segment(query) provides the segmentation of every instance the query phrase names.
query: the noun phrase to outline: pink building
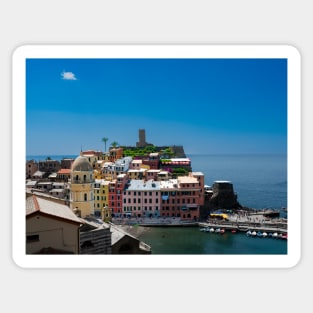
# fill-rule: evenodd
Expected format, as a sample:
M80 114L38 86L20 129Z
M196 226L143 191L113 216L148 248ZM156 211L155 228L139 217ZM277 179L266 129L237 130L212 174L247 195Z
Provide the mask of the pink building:
M160 182L152 180L147 181L141 180L136 180L134 179L129 181L123 193L123 212L124 216L143 217L156 217L160 216L161 195L160 188Z
M200 215L200 206L204 204L204 175L200 172L195 173L190 173L189 176L182 176L177 179L172 179L165 181L160 181L161 197L161 216L166 217L179 217L183 220L197 220Z

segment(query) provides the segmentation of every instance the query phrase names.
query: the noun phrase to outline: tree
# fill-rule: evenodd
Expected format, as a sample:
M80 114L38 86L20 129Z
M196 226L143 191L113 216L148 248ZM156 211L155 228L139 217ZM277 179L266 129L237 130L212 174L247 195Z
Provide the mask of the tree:
M106 146L108 139L107 137L103 137L101 140L103 143L104 141L105 147L105 151L103 152L106 152Z
M118 142L115 141L111 143L111 145L113 148L117 148L115 147L119 146Z

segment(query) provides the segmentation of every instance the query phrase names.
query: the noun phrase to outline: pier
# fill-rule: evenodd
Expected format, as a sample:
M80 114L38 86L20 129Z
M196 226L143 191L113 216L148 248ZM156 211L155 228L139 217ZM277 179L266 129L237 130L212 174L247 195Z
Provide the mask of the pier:
M287 218L274 218L278 215L272 214L268 211L259 211L257 212L240 212L232 214L213 214L208 218L206 222L198 222L199 227L205 228L207 227L212 228L223 228L226 230L234 230L246 232L249 230L251 231L270 232L287 233ZM219 216L220 218L212 217L214 216Z
M273 223L270 225L257 225L253 223L248 224L246 223L237 223L239 224L232 223L228 223L222 222L224 223L201 222L203 223L198 223L198 226L204 228L208 227L210 228L212 227L216 229L217 228L223 228L226 230L235 230L245 232L249 231L248 230L252 231L271 232L286 233L287 231L287 225L279 223Z

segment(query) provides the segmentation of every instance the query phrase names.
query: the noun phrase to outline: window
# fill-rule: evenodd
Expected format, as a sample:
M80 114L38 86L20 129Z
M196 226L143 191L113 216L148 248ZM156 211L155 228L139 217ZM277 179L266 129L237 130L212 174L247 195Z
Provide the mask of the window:
M87 201L87 193L85 193L84 196L84 201Z
M28 243L39 241L39 235L37 234L35 235L27 235L26 240L27 244Z

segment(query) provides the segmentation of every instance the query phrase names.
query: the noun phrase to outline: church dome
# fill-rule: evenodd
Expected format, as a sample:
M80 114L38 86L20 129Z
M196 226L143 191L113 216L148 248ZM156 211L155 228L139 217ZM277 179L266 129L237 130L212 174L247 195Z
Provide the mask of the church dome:
M72 171L93 171L93 169L87 158L83 156L78 156L75 160L72 165Z

